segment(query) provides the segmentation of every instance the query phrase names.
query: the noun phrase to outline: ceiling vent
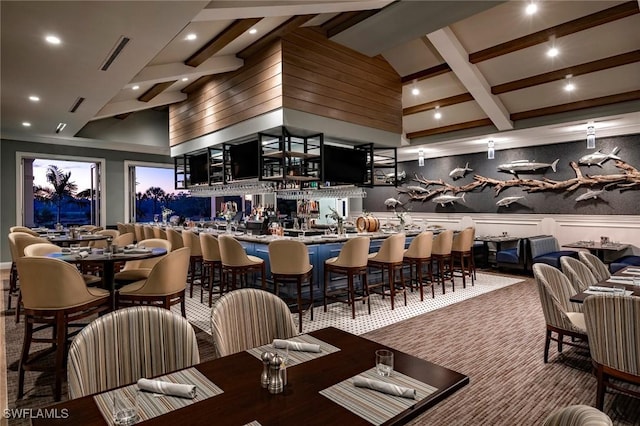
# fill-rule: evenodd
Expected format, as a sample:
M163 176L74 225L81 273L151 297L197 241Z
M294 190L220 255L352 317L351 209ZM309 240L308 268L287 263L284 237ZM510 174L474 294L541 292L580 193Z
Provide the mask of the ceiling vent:
M120 54L126 45L130 41L129 37L121 36L113 49L107 58L103 63L100 69L106 72L111 65Z
M78 97L71 107L69 111L72 113L75 113L80 106L85 100L85 98L83 97Z

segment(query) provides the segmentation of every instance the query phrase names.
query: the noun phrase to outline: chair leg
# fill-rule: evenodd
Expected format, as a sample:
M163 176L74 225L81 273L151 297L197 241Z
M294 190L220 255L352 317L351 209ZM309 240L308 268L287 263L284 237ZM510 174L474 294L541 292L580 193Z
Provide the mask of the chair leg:
M417 275L418 282L420 294L420 300L423 301L424 299L424 293L423 288L424 286L423 281L423 277L422 272L423 266L421 261L417 261L416 263Z
M20 322L20 315L22 300L22 294L20 289L17 290L18 294L16 303L15 322L16 324Z
M56 355L55 378L55 388L54 397L55 401L60 401L62 392L62 384L65 368L67 329L64 314L60 312L56 314Z
M323 308L324 312L327 312L327 299L328 281L329 273L326 266L325 265L324 272L324 281Z
M348 275L347 279L348 283L348 292L349 304L351 305L352 311L352 319L355 319L355 296L353 280L354 276L350 271L347 275Z
M312 274L310 275L309 275L310 299L310 314L311 320L312 322L314 318L313 317L314 302L313 291L313 274Z
M365 270L363 275L361 275L362 279L363 291L363 296L366 296L366 298L368 309L368 314L371 315L370 295L368 285L366 270Z
M186 295L187 294L183 294L180 299L181 308L181 312L182 316L186 319L187 318L186 313ZM186 293L186 291L184 292Z
M29 356L29 352L33 335L33 324L31 320L27 317L25 320L25 329L22 352L19 364L19 376L17 396L18 400L24 396L24 387L25 367Z
M595 370L597 381L596 407L598 410L603 410L604 401L604 397L606 392L606 384L607 380L604 373L601 365L598 365Z
M544 357L544 363L548 363L548 356L551 340L551 330L547 329L546 332L545 342Z
M557 348L559 353L562 353L564 335L560 333L558 333L558 335Z
M296 279L297 295L297 299L299 327L299 332L302 333L302 320L303 310L301 294L302 293L301 276L297 276Z
M195 272L195 259L194 257L190 257L189 264L189 272L190 272L189 276L190 292L190 296L192 299L193 295L193 291Z
M266 267L264 261L261 265L261 286L262 290L266 290L266 276L265 278L266 272Z
M395 276L394 269L392 264L390 264L386 267L388 267L389 287L390 287L391 309L392 310L394 310L395 288L394 282L395 278ZM382 288L383 294L384 292L384 284ZM382 278L384 279L384 272ZM384 266L383 268L383 273L384 271Z

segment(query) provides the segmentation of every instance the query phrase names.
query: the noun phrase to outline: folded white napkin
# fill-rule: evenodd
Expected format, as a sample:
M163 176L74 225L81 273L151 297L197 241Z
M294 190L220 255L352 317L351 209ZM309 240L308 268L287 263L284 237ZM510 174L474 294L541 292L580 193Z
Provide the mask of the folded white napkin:
M589 291L604 292L608 292L612 293L616 292L616 289L612 287L593 286L589 286L588 289Z
M621 273L625 274L637 276L640 276L640 270L638 271L630 269L624 271Z
M124 252L126 254L139 254L150 253L151 251L150 249L144 248L134 248L132 249L125 249Z
M611 283L626 284L633 284L633 277L625 277L615 276L608 279L607 278L607 282Z
M624 272L635 273L640 273L640 268L629 268Z
M395 396L412 399L416 399L416 390L377 380L369 379L362 376L354 376L354 386L359 387L366 388Z
M314 352L318 353L321 352L320 345L300 342L296 342L287 340L279 339L274 339L273 344L274 348L279 349L284 349L288 347L289 350L309 352Z
M84 258L88 256L89 254L89 253L85 251L81 251L77 253L80 258Z
M139 389L155 393L158 393L192 399L196 397L196 385L181 384L156 380L140 378L137 383Z

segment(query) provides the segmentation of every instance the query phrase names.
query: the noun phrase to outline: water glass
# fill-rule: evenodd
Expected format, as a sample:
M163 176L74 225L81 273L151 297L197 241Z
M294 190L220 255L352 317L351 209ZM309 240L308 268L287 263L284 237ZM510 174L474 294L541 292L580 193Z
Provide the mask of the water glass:
M70 251L75 254L79 253L80 249L80 244L78 243L72 243L74 244L70 244Z
M387 377L391 375L393 371L394 367L394 355L392 351L384 349L380 349L375 351L376 361L376 371L380 376Z
M117 391L114 393L113 406L113 420L116 425L132 425L138 422L139 418L138 413L138 391L135 391L133 395L133 399L131 399L124 393Z

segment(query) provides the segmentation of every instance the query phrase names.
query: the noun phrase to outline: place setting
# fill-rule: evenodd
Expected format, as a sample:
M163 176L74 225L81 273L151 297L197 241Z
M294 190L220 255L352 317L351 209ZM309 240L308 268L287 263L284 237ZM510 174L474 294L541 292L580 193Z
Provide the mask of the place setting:
M274 352L286 357L285 364L289 367L299 364L333 353L340 351L340 349L315 337L304 334L287 340L281 339L274 339L272 343L247 350L247 352L258 359L262 359L263 354Z

